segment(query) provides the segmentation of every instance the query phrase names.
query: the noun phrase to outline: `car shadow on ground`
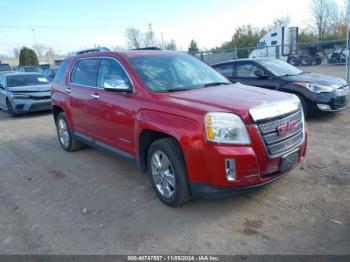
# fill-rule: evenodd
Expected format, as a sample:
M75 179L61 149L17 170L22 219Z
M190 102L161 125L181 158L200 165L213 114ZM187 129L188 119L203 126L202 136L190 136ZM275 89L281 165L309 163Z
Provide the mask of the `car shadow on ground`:
M45 116L53 113L52 112L51 110L42 111L30 112L23 114L19 114L14 117L11 117L6 111L2 110L0 110L0 119L3 120L12 120L23 119L35 117Z
M316 114L314 114L307 117L306 120L308 122L312 122L327 121L336 118L342 112L319 112Z

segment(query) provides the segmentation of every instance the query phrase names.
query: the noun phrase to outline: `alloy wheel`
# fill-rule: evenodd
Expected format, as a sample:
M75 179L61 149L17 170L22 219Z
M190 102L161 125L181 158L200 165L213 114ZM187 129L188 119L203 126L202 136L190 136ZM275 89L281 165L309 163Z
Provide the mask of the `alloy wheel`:
M70 136L69 132L68 127L64 119L60 118L58 122L58 134L60 141L65 148L69 148Z
M163 151L157 150L152 154L151 159L151 167L152 177L155 185L159 193L164 197L169 199L174 195L175 191L176 183L174 170L172 165L167 155Z

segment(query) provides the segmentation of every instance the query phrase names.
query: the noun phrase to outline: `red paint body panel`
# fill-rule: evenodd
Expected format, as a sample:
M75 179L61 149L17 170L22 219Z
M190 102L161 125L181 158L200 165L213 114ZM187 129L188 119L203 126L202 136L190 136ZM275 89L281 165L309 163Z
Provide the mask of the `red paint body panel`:
M268 157L261 137L249 114L249 109L262 104L286 99L290 94L236 84L227 86L220 86L182 92L166 93L154 93L147 89L128 62L128 57L148 55L169 55L169 52L155 51L133 51L122 53L108 52L91 54L70 58L72 62L65 79L64 84L54 82L52 85L53 93L52 97L53 105L62 108L67 115L70 128L75 131L123 151L139 159L139 136L143 130L154 130L168 135L177 139L183 151L189 180L191 182L204 182L215 188L226 188L247 186L260 184L282 175L278 170L281 158L272 159ZM100 89L74 85L69 83L70 73L76 59L83 57L97 57L114 57L122 64L127 71L134 85L134 93L128 94L107 91ZM252 142L252 144L247 146L221 145L207 142L205 134L204 115L211 111L231 112L240 116L245 123ZM236 163L237 180L232 183L226 179L224 161L227 158L235 159ZM307 135L301 147L300 161L304 161L307 141ZM91 97L92 93L99 95L101 99L95 100ZM65 90L69 86L72 90L69 95Z

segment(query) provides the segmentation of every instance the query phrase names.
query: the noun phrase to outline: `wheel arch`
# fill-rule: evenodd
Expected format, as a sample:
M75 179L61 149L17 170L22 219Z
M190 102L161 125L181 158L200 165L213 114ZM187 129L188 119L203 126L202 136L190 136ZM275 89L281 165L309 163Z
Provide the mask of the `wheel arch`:
M139 154L138 152L139 163L139 167L143 173L148 171L148 151L151 145L156 141L160 139L166 138L170 138L175 142L176 142L180 149L183 155L183 153L182 148L177 138L169 134L159 131L151 129L144 129L140 132L138 142Z
M53 105L52 108L53 116L56 124L56 122L57 116L62 112L64 112L63 108L59 107L61 106Z

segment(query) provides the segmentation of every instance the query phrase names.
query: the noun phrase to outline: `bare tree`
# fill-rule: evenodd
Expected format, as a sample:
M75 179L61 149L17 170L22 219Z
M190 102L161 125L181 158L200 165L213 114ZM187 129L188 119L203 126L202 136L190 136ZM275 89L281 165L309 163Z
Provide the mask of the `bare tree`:
M125 33L125 37L127 38L128 45L132 48L140 48L142 43L142 35L140 31L138 29L134 28L127 28Z
M47 63L53 63L54 61L56 56L56 52L55 51L52 47L48 47L46 52L44 56L45 56L45 59Z
M48 48L45 45L41 44L35 44L31 47L35 50L39 57L43 57L43 55L47 52Z
M173 38L169 43L166 43L165 48L167 50L173 50L173 51L177 50L177 46L175 41L174 40Z
M153 47L157 45L156 42L155 38L155 34L152 28L152 24L149 24L148 27L149 30L145 33L145 37L144 42L146 47Z
M273 23L275 27L276 26L287 26L285 27L289 26L289 25L291 21L291 19L289 15L286 16L285 16L278 18L274 19Z
M331 27L333 21L332 14L333 11L336 7L336 3L332 0L312 0L311 3L311 8L317 30L319 40L322 40Z
M16 47L15 48L14 47L12 51L15 58L18 58L20 53L20 48Z

